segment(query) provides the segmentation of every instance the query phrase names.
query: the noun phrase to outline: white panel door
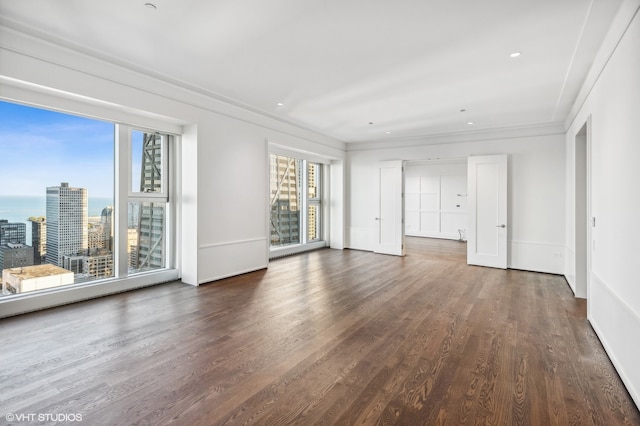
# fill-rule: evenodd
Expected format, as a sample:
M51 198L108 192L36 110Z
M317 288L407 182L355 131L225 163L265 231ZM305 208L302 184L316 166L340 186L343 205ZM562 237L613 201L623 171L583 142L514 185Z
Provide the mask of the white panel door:
M378 186L377 196L377 214L375 218L375 235L376 239L375 243L374 252L378 253L404 256L404 237L403 214L404 210L403 199L403 170L402 161L385 161L380 163L378 170L377 181Z
M468 217L469 223L467 249L467 260L469 264L506 269L507 261L507 155L492 155L490 156L474 156L468 158Z

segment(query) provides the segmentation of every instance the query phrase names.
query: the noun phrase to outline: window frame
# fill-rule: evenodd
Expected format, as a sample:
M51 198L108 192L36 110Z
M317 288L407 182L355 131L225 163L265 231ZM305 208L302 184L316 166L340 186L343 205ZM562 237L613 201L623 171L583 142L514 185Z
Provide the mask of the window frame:
M54 91L41 87L39 91L23 90L19 98L10 98L0 97L2 101L83 117L110 122L114 125L114 174L113 178L114 192L114 251L113 276L69 285L13 295L9 297L0 298L0 318L52 307L162 283L179 279L181 275L179 255L176 249L180 232L179 212L179 179L180 171L179 154L181 147L182 126L173 123L152 118L146 112L129 109L125 112L121 110L104 107L100 102L87 98L80 100L72 100L61 97ZM168 178L163 184L163 193L145 193L133 194L131 198L146 202L161 200L166 203L165 230L166 259L164 268L129 274L126 268L127 261L127 205L129 198L131 167L131 143L123 143L129 139L123 132L127 129L132 129L163 134L167 135L165 155L163 157L164 177ZM143 125L132 125L123 123L142 123ZM121 268L124 260L125 268Z
M326 178L329 174L328 166L329 162L318 156L312 154L295 152L275 144L268 143L269 148L266 155L267 173L267 180L266 184L267 190L267 248L268 258L271 259L328 246L328 215L325 208L326 204L325 196L329 193L324 189L328 184ZM301 175L300 226L300 243L271 247L271 155L288 157L301 162L303 171ZM318 238L312 240L308 239L308 205L317 205L319 218L318 227ZM308 164L317 164L319 173L316 179L318 187L319 202L317 197L310 200L308 196Z
M324 215L323 208L323 179L324 167L322 163L312 161L304 160L305 168L304 180L305 180L304 186L306 194L304 200L306 204L305 209L306 212L305 217L305 243L317 242L323 240L323 219ZM312 205L317 208L316 212L317 232L317 237L313 239L309 239L309 225L308 221L309 209ZM316 189L317 187L316 197L309 197L309 165L317 166L317 173L315 173Z
M119 278L126 278L140 274L152 274L162 270L168 270L176 268L175 240L177 223L176 222L176 203L171 201L175 196L175 178L172 172L175 168L169 160L171 157L176 158L170 151L175 150L179 136L151 129L116 122L115 161L115 169L117 173L114 195L114 209L116 213L115 227L117 236L114 234L115 244L118 249L114 256L114 265L115 275ZM164 267L153 270L130 272L127 248L128 242L128 203L156 203L165 205L163 221L164 240L162 249ZM133 172L133 158L132 154L133 142L133 131L148 133L160 134L162 138L162 156L161 160L162 168L162 192L134 192L132 188ZM126 184L126 189L122 186Z

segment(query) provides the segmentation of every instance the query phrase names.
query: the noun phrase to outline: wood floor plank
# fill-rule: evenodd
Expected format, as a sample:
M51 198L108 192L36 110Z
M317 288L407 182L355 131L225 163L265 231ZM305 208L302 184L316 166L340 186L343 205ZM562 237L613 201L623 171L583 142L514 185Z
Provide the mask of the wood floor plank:
M515 270L502 270L466 265L466 244L456 241L408 238L405 258L352 250L321 250L272 261L268 269L233 277L195 288L175 282L75 304L0 320L3 364L0 368L0 416L6 413L81 413L86 425L408 425L481 424L510 425L640 425L640 415L586 318L586 302L574 298L563 277Z

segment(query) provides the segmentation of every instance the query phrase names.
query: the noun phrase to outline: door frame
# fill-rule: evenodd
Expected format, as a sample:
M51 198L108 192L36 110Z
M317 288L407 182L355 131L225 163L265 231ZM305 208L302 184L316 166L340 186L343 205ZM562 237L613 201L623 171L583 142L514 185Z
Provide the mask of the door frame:
M590 281L593 244L593 229L596 225L591 209L591 115L589 115L574 137L574 165L574 247L574 293L576 298L589 299ZM589 303L586 308L589 310Z
M401 256L405 256L405 216L404 189L405 185L404 176L404 160L385 160L377 162L376 175L376 217L374 217L374 245L373 249L374 253L394 255ZM389 216L391 216L393 221L393 240L392 244L385 244L381 242L382 237L381 232L382 225L388 223L389 217L382 213L382 195L381 174L383 169L390 169L395 173L399 171L400 175L398 180L399 188L394 186L393 198L397 200L391 207L392 211Z

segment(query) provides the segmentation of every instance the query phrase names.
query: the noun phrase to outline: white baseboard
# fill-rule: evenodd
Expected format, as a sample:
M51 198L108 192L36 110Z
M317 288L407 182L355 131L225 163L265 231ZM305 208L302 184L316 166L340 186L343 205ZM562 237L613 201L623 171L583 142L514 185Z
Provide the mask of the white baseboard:
M574 250L568 247L565 247L564 275L574 295L576 294L576 287L575 264L575 254Z
M406 232L406 236L410 236L430 238L443 239L456 240L460 240L460 233L434 233Z

